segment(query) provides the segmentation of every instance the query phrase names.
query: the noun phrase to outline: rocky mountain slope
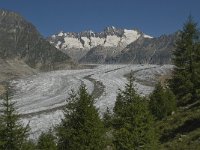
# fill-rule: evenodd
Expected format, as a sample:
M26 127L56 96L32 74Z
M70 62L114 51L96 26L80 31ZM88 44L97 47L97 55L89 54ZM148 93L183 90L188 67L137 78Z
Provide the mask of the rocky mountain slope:
M157 38L146 38L142 36L119 51L118 47L110 47L98 46L93 48L83 57L79 60L79 62L84 63L97 63L114 64L112 63L119 64L147 64L145 63L154 64L170 64L171 62L171 58L172 52L174 49L175 42L177 37L177 33L169 35L163 35Z
M176 42L177 37L177 33L173 33L175 34L167 35L163 35L157 38L148 39L146 38L141 38L137 40L129 45L124 49L123 49L122 53L115 57L108 61L113 61L113 60L118 63L127 63L142 64L146 63L151 64L170 64L171 62L172 51L174 50L175 40Z
M92 31L86 31L78 33L73 33L69 32L63 33L65 32L61 32L50 37L48 39L52 45L66 53L76 60L80 59L84 56L92 49L93 49L101 47L107 49L113 49L108 51L115 51L112 53L108 52L112 56L121 52L121 50L134 41L141 37L146 38L153 38L135 29L134 30L120 29L116 28L112 26L113 27L109 27L105 28L103 32L96 33Z
M159 37L154 38L143 33L138 30L134 30L120 29L113 27L107 27L103 32L95 33L91 31L87 31L79 33L74 33L66 32L68 33L61 32L50 37L48 39L50 43L62 51L70 55L73 59L78 61L81 63L95 63L99 64L106 63L104 64L123 63L132 63L136 64L140 63L163 64L167 64L171 63L171 54L174 48L174 45L177 37L177 33L169 35L163 35Z
M36 71L37 70L44 70L42 71L48 70L57 69L61 67L71 66L72 62L71 58L66 54L58 50L42 37L35 27L30 23L26 21L23 17L16 13L10 11L4 10L0 10L0 63L1 61L0 68L0 81L10 78L14 77L20 74L28 74Z

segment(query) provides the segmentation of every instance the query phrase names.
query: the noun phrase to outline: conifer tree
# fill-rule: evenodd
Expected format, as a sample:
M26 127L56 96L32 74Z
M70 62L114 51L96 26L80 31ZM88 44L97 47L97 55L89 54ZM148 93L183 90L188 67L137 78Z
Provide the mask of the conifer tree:
M103 114L103 120L104 126L107 130L108 129L112 126L112 114L107 106L106 112Z
M3 126L1 118L0 119L0 149L3 147L4 143L5 142L1 139L3 135L2 130L3 130ZM1 113L1 112L0 111L0 113Z
M125 150L144 149L148 149L153 150L157 149L158 143L158 139L156 138L156 134L153 127L154 123L153 117L148 108L148 104L146 99L140 97L136 92L134 88L132 76L128 84L126 84L125 89L124 91L120 90L119 94L118 94L114 109L114 118L113 122L114 132L114 144L116 149L119 150Z
M22 150L36 150L37 148L35 143L33 143L35 142L31 140L27 140L26 143L25 141L21 149Z
M39 137L37 145L37 149L40 150L55 150L57 149L55 141L55 138L52 132L50 131L46 132L48 133L41 133L41 135Z
M64 118L61 123L58 127L57 129L58 143L58 149L77 150L84 150L88 149L102 150L104 147L104 137L105 133L103 123L100 119L99 116L98 112L94 105L94 101L91 95L88 94L86 89L85 86L81 86L77 94L73 92L68 100L67 103L64 113Z
M141 99L141 98L136 92L134 88L134 78L131 74L130 78L129 83L128 82L125 86L125 90L123 90L119 89L119 92L117 96L114 108L113 112L114 110L115 115L119 115L123 114L126 110L126 106L133 102L139 100L137 99Z
M9 150L18 150L22 149L23 145L26 141L28 130L28 125L27 127L23 127L19 120L20 119L18 114L14 106L15 106L15 102L11 101L11 99L9 99L9 95L7 91L5 95L3 98L1 105L1 110L2 114L0 116L1 123L0 134L0 143L2 143L0 149Z
M199 99L200 97L200 77L199 73L200 63L200 58L199 60L200 55L199 50L200 52L199 41L199 31L197 27L197 23L193 21L192 17L189 17L187 22L185 23L182 31L180 31L179 38L176 43L176 48L174 52L173 53L173 62L175 66L173 73L172 79L170 81L170 86L178 101L178 104L183 106L193 102Z
M172 114L172 112L176 110L176 100L174 95L169 88L165 88L165 90L159 82L155 87L154 91L153 92L150 96L150 101L149 103L150 109L153 115L158 119L162 119L166 117L167 116Z

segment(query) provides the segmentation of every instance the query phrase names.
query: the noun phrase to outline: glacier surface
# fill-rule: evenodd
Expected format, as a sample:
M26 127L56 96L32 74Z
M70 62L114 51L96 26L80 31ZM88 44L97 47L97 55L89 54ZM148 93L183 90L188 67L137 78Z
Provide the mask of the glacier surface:
M135 79L135 87L138 93L144 96L150 94L154 88L153 85L144 84L146 83L154 81L156 82L158 76L165 75L171 71L173 67L172 65L165 65L161 66L157 65L150 65L100 65L92 69L70 70L64 70L42 73L21 79L11 81L11 85L14 89L15 93L12 99L17 102L17 110L22 116L21 120L25 125L29 123L31 129L30 134L31 132L30 138L37 139L41 132L45 131L59 124L63 115L62 109L65 104L71 90L77 91L80 85L84 83L86 85L87 89L90 94L92 93L95 87L93 81L97 81L103 85L103 92L100 96L95 99L95 106L99 109L99 113L102 114L108 106L111 110L114 105L118 90L123 89L128 79L124 76L132 71L133 71ZM90 79L87 78L89 75ZM139 82L144 81L146 82Z

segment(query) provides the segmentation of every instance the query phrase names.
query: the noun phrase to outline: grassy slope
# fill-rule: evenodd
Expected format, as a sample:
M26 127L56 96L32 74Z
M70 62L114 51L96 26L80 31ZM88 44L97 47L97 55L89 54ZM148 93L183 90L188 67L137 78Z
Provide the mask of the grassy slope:
M157 121L155 126L157 127L158 135L160 135L161 149L162 150L200 150L200 101L193 104L187 106L183 108L178 108L176 112L172 115L161 121ZM170 78L171 74L170 72L169 74L162 76L157 76L158 81L159 81L163 84Z
M162 149L179 150L200 150L200 102L193 105L183 108L178 108L177 112L176 113L161 121L156 122L156 124L160 137L161 145Z

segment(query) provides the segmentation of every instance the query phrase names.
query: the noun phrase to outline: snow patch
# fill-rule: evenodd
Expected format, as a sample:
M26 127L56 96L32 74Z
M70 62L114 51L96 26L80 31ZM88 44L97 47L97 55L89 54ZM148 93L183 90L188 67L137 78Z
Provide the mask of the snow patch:
M85 41L84 42L84 48L90 48L90 39L86 37L81 37L81 40Z
M61 41L58 41L55 47L58 49L60 49L61 43L62 45Z
M62 32L58 33L58 37L59 35L60 37L64 35L65 34L61 31Z
M138 31L133 30L129 30L125 29L124 31L124 35L121 40L121 45L124 46L124 47L137 40L141 35Z
M91 44L90 42L91 46L91 47L95 47L99 45L103 45L105 40L104 38L95 37L91 37Z
M111 36L107 36L106 38L106 41L104 45L106 47L117 47L121 39L121 38L115 35Z
M83 48L83 46L79 39L71 37L65 37L64 39L64 43L62 45L62 49L65 48Z
M152 38L154 37L144 34L144 38Z

